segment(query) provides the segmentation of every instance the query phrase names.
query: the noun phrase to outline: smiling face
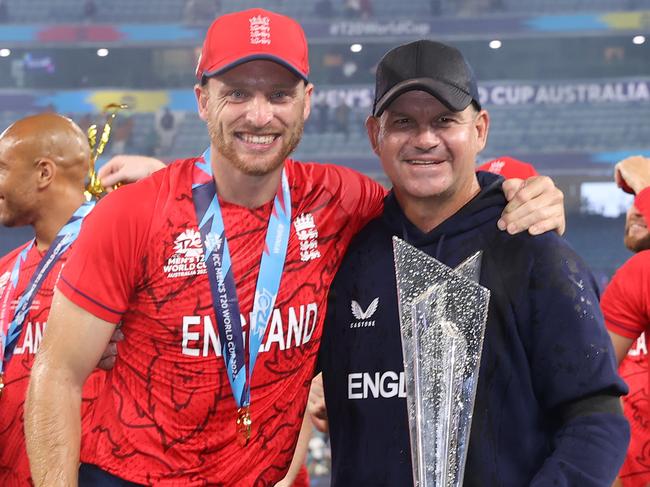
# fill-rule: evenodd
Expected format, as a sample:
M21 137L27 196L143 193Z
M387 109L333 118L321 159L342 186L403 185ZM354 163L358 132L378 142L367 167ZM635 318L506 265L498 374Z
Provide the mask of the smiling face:
M633 204L627 211L626 218L624 238L624 245L630 250L634 252L650 249L650 234L648 230L646 222L643 216Z
M397 98L379 118L371 117L367 120L368 134L374 151L380 157L384 171L392 182L397 197L403 207L411 202L434 199L461 199L469 192L475 192L478 188L475 172L475 158L485 145L489 122L487 111L478 111L471 105L461 112L452 112L433 96L423 91L409 91Z
M69 118L48 112L22 118L0 134L0 223L6 226L16 226L32 224L40 217L47 218L47 213L69 197L75 201L82 195L85 176L90 158L90 150L85 135Z
M271 61L259 60L245 63L232 69L221 75L210 78L204 86L195 88L201 117L207 124L213 149L216 153L217 161L224 161L245 174L259 176L267 174L280 167L285 159L295 148L301 139L304 125L310 111L310 100L313 86L305 83L281 65Z
M32 215L36 210L39 203L35 196L38 185L38 170L33 160L27 158L22 146L21 141L11 135L5 134L0 137L0 224L10 227L26 225L32 223Z

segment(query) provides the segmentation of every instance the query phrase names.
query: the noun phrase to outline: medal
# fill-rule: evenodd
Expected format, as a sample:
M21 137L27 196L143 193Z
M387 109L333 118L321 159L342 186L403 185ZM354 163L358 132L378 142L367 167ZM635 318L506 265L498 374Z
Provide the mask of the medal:
M212 297L212 303L218 326L225 368L237 408L236 429L239 443L244 447L251 439L250 396L250 386L253 371L263 338L271 317L279 288L288 246L291 218L291 194L287 176L284 169L267 226L267 230L253 302L253 307L247 335L248 347L246 347L232 264L224 222L212 172L210 149L195 163L193 179L192 194L203 247L203 258L206 266Z
M5 367L12 356L29 310L45 279L58 260L70 246L78 236L83 219L94 207L95 202L87 202L80 206L65 225L60 230L31 277L24 291L18 297L16 294L22 265L26 260L29 252L35 244L35 240L31 241L20 253L12 269L8 282L0 295L0 394L5 385L2 376L5 371ZM12 302L17 302L14 313L10 313L10 306Z
M251 434L251 428L252 420L251 422L249 407L242 407L237 410L236 428L238 435L238 440L241 446L246 446L250 440Z
M4 374L2 373L0 373L0 397L1 399L4 387Z

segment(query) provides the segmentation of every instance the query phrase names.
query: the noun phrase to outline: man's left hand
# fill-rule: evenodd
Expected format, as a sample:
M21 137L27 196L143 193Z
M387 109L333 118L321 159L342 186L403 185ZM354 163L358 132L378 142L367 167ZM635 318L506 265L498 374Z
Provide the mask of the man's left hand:
M117 356L117 343L123 340L124 336L118 325L115 330L97 366L99 368L107 371L112 369L115 364Z
M503 190L508 202L497 224L501 230L507 230L511 235L527 230L532 235L538 235L554 229L560 236L564 233L566 224L564 206L564 196L562 191L556 187L552 179L546 176L535 176L525 180L513 178L503 182Z
M618 162L615 167L615 181L620 188L629 193L636 194L640 193L645 188L650 187L650 159L642 156L632 156Z
M311 384L307 407L307 413L310 414L312 423L320 432L327 433L329 429L328 419L324 393L322 373L320 373L313 378Z

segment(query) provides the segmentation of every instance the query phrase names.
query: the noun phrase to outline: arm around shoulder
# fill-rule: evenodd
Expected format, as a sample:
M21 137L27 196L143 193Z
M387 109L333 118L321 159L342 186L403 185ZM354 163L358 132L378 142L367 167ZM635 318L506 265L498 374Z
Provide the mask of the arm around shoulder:
M380 214L383 208L383 201L387 193L386 189L377 182L369 177L349 168L327 165L325 179L331 183L331 190L335 190L339 195L341 208L350 216L350 223L355 233L363 227L366 223Z
M532 235L536 235L553 230L562 235L566 227L563 192L556 187L552 179L546 176L534 176L525 180L517 179L509 179L503 182L503 190L508 202L498 223L499 228L513 234L526 230Z

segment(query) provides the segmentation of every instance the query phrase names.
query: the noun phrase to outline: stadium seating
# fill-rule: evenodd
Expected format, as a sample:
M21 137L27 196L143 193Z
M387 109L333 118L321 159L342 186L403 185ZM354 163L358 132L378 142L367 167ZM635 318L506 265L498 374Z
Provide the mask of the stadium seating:
M609 11L650 9L650 0L442 0L438 0L438 14L447 17L463 16L553 14L587 13ZM162 23L177 22L184 17L185 7L187 0L158 0L155 8L151 8L150 3L133 0L112 0L103 2L96 0L97 11L93 21L112 23ZM9 21L19 23L62 22L76 22L84 20L83 10L84 0L7 0ZM223 0L219 2L213 2L215 13L219 3L221 13L253 7L264 7L305 20L314 19L314 2L307 2L303 0ZM408 2L396 2L392 0L372 0L373 17L380 19L426 18L431 15L433 2L429 0L412 0ZM343 1L332 1L334 17L344 18Z
M509 106L505 107L492 105L487 107L491 116L491 123L487 151L492 154L503 154L516 150L533 153L584 152L591 153L624 150L647 151L650 147L650 126L647 122L648 105L639 103L609 103L605 104L545 105ZM362 121L368 115L368 109L351 109L348 139L331 131L323 133L305 133L300 151L319 156L328 155L365 155L370 153Z
M107 2L96 1L97 12L93 19L98 22L120 22L124 23L137 22L176 22L181 18L186 0L157 0L157 8L151 8L150 2L145 2L126 0L112 0ZM76 22L84 20L84 0L7 0L8 14L10 22L22 23L59 22Z
M523 146L528 152L600 152L604 151L646 149L650 148L650 126L647 122L648 105L636 103L612 103L608 104L588 104L519 107L488 107L491 115L491 129L488 150L494 153L504 153Z
M501 5L500 11L515 14L549 14L556 15L559 13L583 13L609 11L625 10L646 9L650 8L650 2L646 0L499 0L493 3Z
M527 105L509 106L487 105L491 118L490 131L486 153L495 155L514 152L523 153L595 153L621 151L634 151L646 154L650 149L650 126L647 122L647 103L590 103L566 105ZM315 160L326 160L346 158L372 158L363 122L370 111L368 107L350 107L346 128L336 127L334 109L325 107L328 116L320 118L314 113L306 125L303 140L297 152L298 156ZM158 143L154 129L154 115L150 113L133 113L133 131L126 147L128 151L157 155L169 159L194 155L203 150L209 141L205 125L194 111L179 113L176 133L170 150L163 154L155 153ZM29 113L0 111L0 129ZM82 121L84 114L74 114L73 119ZM106 150L109 155L113 150L110 144Z

